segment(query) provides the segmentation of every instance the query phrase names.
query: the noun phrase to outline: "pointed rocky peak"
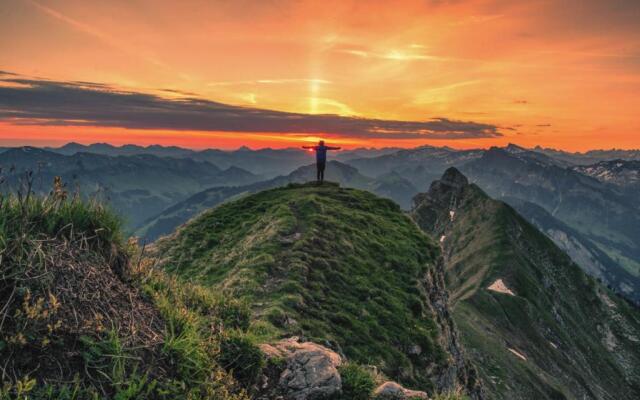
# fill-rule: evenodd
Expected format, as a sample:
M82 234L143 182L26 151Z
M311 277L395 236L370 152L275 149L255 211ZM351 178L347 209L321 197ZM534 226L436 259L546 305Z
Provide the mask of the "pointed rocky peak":
M458 169L451 167L445 171L441 179L434 181L431 185L427 193L420 193L413 198L412 216L419 226L428 231L435 232L436 227L441 227L445 221L451 221L455 216L457 206L471 193L475 192L467 179Z
M526 152L528 151L528 150L522 147L512 143L510 143L503 149L506 151L510 153L515 154Z
M464 186L468 184L468 180L466 176L460 172L457 168L453 167L449 167L444 173L440 180L440 182L447 184L454 187L459 188Z
M427 193L417 195L415 201L420 197L424 198L425 197L431 199L432 202L444 204L448 202L451 197L460 194L464 188L468 186L469 183L467 178L456 167L449 167L444 173L440 179L433 182L432 183Z

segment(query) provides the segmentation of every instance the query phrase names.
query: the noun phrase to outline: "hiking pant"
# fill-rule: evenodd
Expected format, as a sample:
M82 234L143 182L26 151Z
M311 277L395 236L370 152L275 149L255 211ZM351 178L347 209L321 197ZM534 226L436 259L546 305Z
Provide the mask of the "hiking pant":
M325 161L317 161L317 181L322 182L323 182L324 178L324 174L326 163Z

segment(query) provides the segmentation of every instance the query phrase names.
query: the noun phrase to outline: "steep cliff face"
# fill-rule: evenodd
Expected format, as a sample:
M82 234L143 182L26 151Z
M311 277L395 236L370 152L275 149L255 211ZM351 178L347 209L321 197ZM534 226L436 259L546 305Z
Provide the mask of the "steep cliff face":
M363 191L341 188L333 184L305 184L269 190L215 208L194 219L172 236L159 240L154 250L162 259L161 266L182 278L204 282L212 289L245 300L252 305L253 321L250 331L266 343L294 336L330 347L351 362L375 366L385 375L411 389L425 390L429 393L448 391L460 387L476 398L481 396L474 371L465 361L448 310L442 260L438 246L418 229L396 204Z
M412 216L420 227L438 239L444 255L446 283L451 294L450 308L471 362L478 368L489 398L509 399L634 399L640 395L640 316L637 310L589 277L546 237L505 204L490 198L475 185L471 185L461 173L452 168L446 171L441 180L433 183L428 193L416 195Z
M477 371L466 355L449 308L449 296L445 282L445 261L440 257L433 272L429 274L427 278L432 289L429 294L429 298L436 315L436 319L441 333L441 344L448 353L450 360L449 367L438 378L438 387L446 390L450 388L460 387L465 388L465 392L473 399L483 399L487 397Z

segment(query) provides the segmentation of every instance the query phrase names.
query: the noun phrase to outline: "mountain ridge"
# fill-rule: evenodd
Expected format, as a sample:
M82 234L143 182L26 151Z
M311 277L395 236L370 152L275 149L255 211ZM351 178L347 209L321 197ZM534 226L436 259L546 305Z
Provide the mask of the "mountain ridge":
M589 277L546 237L507 204L490 198L456 169L448 169L441 180L434 182L428 192L417 196L412 214L418 226L439 239L445 259L447 286L451 294L452 313L471 362L477 367L491 397L498 399L608 399L633 398L640 393L640 356L637 333L640 328L640 313L625 301L620 299Z
M443 286L437 246L417 229L393 202L356 189L344 189L332 184L318 186L313 183L290 185L257 193L207 211L183 226L172 236L160 239L151 250L162 258L161 267L187 280L197 279L213 289L248 299L253 305L253 315L265 340L295 335L336 346L352 361L375 365L388 376L412 387L430 392L455 389L458 384L478 398L480 391L471 368L466 364L447 310L447 295Z

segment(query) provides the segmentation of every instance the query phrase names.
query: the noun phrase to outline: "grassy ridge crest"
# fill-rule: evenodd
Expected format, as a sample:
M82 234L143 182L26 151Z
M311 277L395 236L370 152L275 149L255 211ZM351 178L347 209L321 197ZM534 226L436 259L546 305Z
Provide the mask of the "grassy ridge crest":
M253 320L250 332L264 341L295 335L332 346L357 363L376 365L392 378L415 387L433 389L433 376L448 364L447 356L440 343L439 329L428 299L429 290L434 290L427 278L433 271L439 253L436 245L392 202L360 190L341 188L334 184L292 184L285 187L264 191L220 206L196 217L172 235L158 241L154 250L166 270L186 280L200 282L227 295L238 297L252 304Z

